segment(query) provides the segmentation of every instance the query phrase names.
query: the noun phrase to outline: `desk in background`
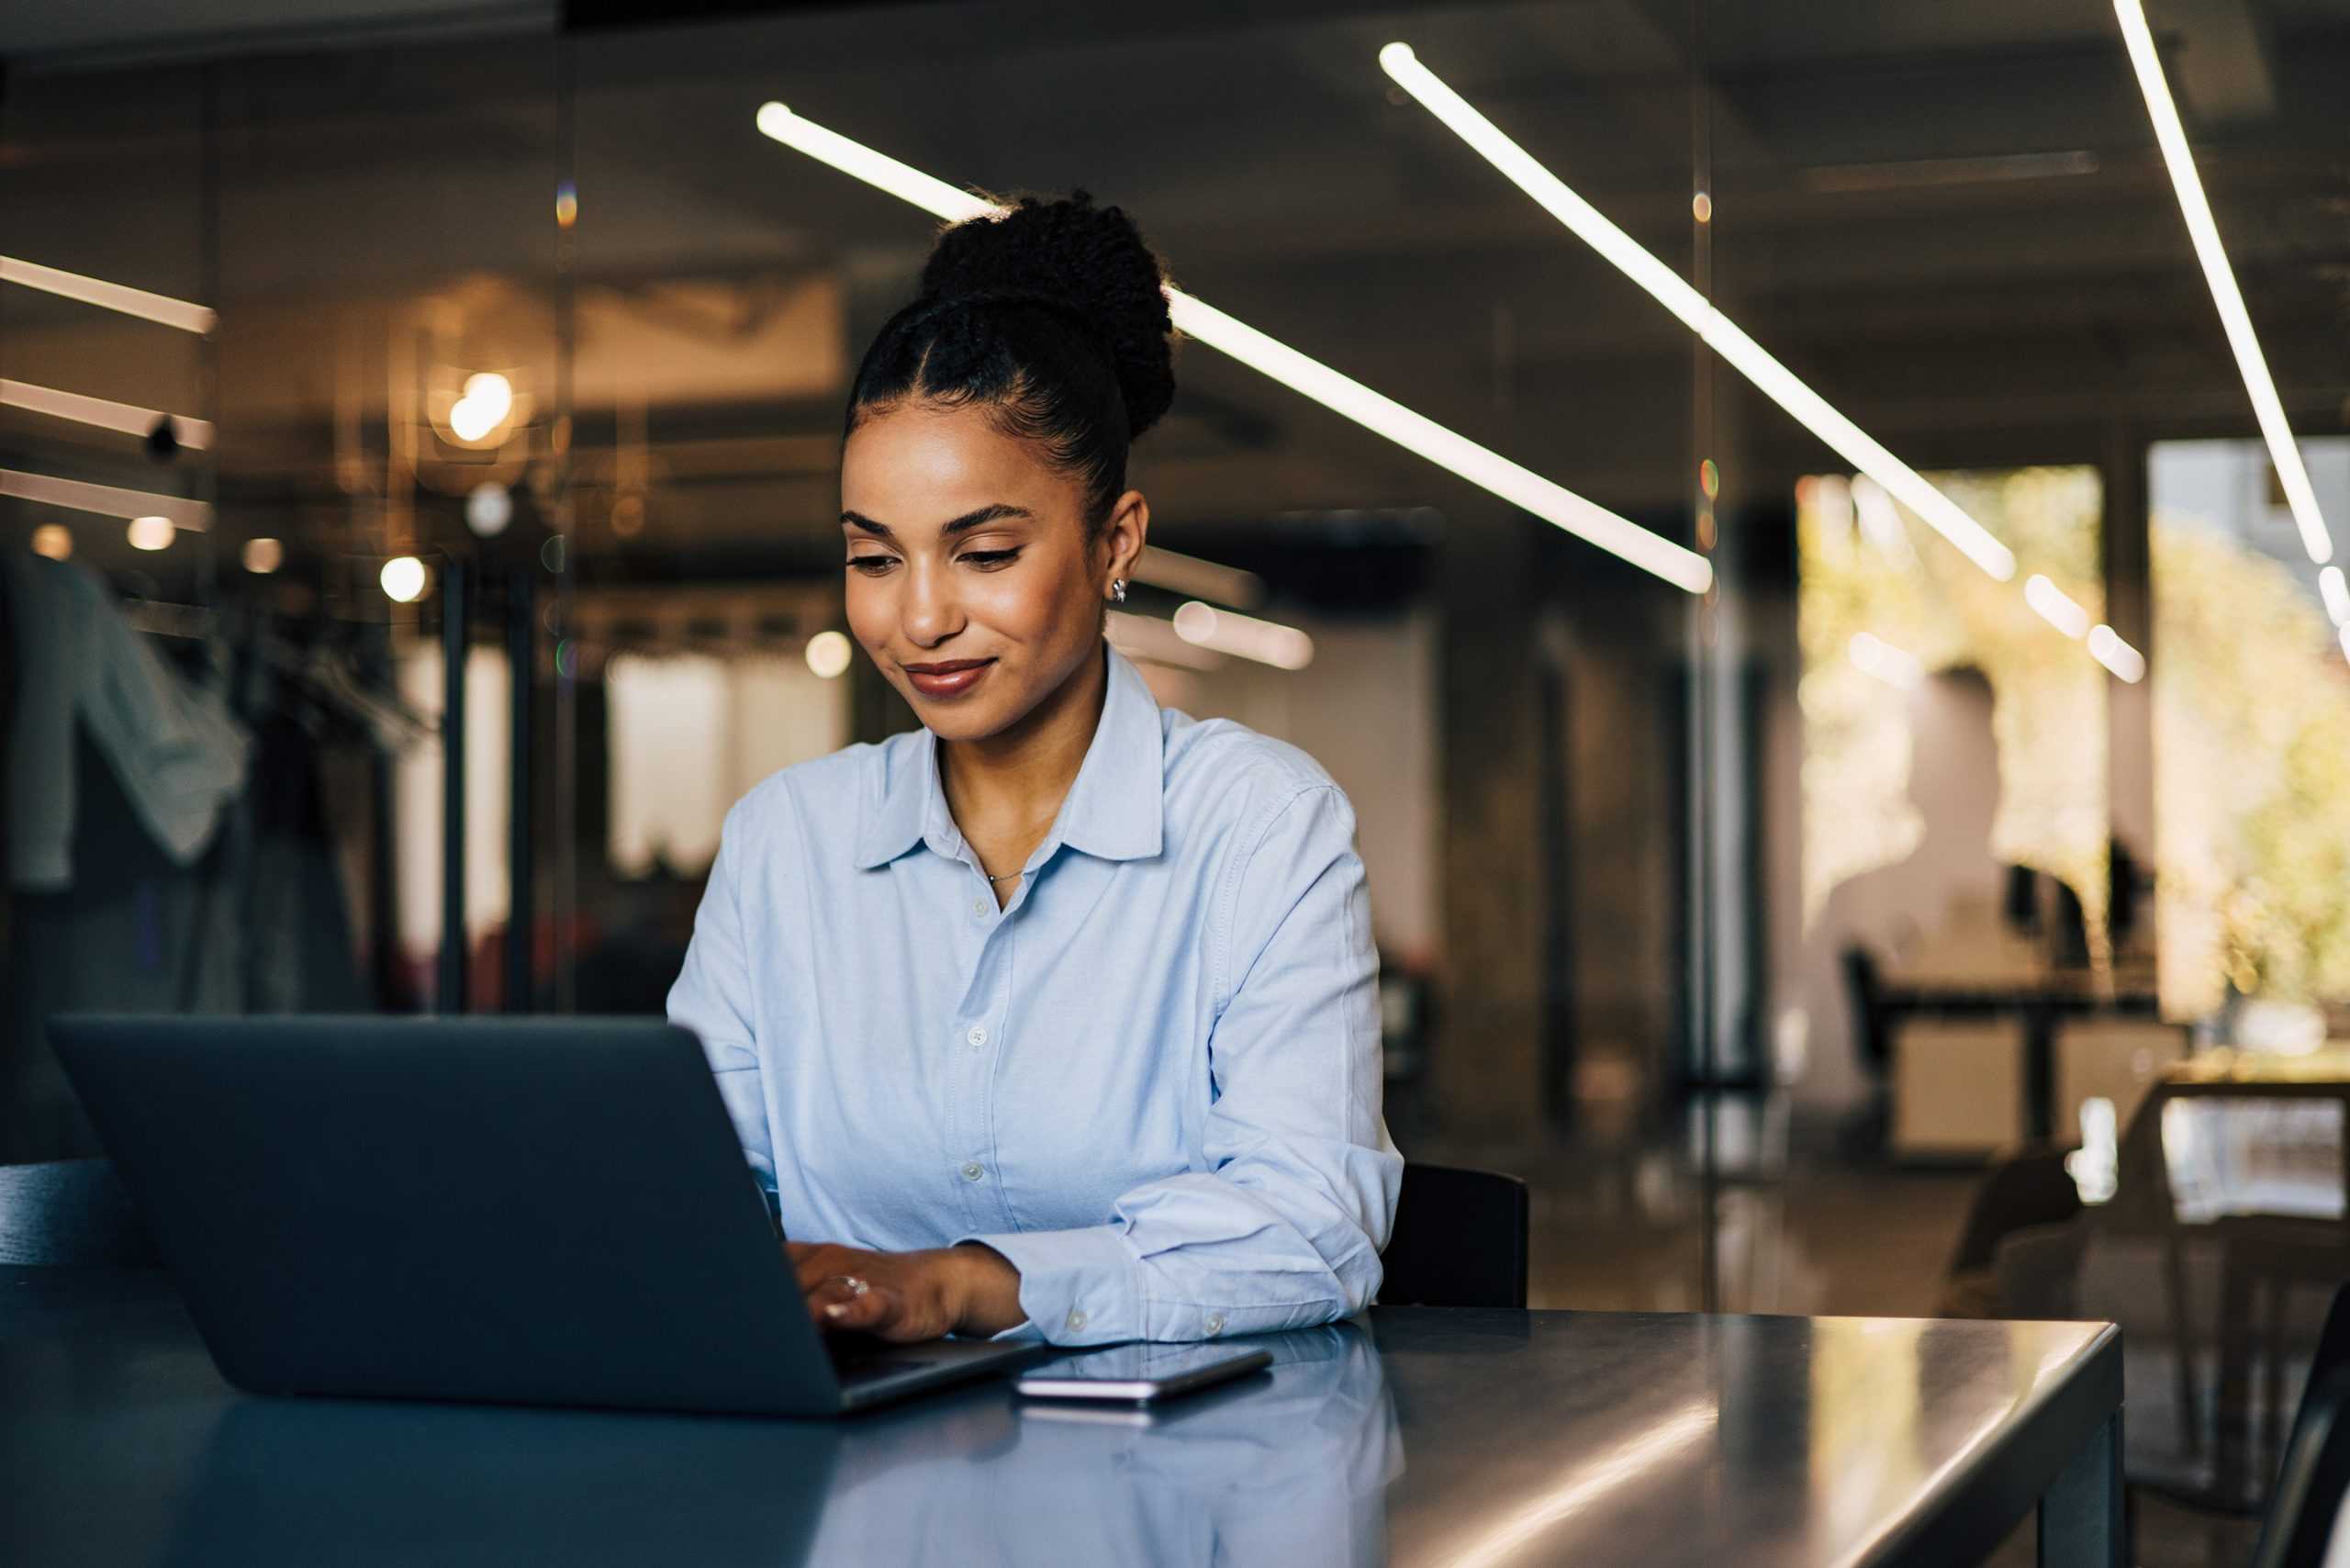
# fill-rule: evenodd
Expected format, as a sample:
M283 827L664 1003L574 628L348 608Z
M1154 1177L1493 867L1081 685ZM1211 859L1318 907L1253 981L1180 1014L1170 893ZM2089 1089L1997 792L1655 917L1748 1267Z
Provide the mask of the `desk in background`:
M1278 1363L1266 1377L1147 1416L1108 1410L1043 1412L989 1384L832 1423L242 1397L221 1383L162 1276L0 1269L1 1560L17 1568L106 1564L606 1563L1002 1562L1599 1564L1765 1568L1975 1563L2040 1504L2044 1562L2120 1563L2120 1343L2106 1325L1385 1308L1355 1324L1267 1338Z
M2068 1132L2073 1107L2060 1091L2059 1036L2065 1028L2128 1021L2150 1041L2163 1041L2171 1056L2186 1051L2186 1031L2161 1027L2152 969L2135 965L2104 974L2057 968L2042 962L1972 963L1929 955L1886 969L1872 1004L1894 1060L1894 1141L1897 1152L1937 1152L1929 1149L1903 1149L1901 1097L1940 1099L1944 1115L1972 1090L2016 1091L2013 1110L1986 1121L1976 1140L1963 1141L1947 1152L1987 1152L2017 1137L2025 1144L2045 1144ZM1995 1046L2021 1052L2016 1073L2005 1081L1986 1081L1981 1060L1903 1062L1904 1043L1911 1053L1963 1050L1975 1059ZM1936 1040L1932 1025L1961 1020L1995 1025L1994 1033L1961 1030L1954 1040ZM2014 1031L2014 1038L2001 1041L1996 1031ZM1905 1083L1905 1067L1920 1070ZM2131 1107L2118 1106L2125 1124Z

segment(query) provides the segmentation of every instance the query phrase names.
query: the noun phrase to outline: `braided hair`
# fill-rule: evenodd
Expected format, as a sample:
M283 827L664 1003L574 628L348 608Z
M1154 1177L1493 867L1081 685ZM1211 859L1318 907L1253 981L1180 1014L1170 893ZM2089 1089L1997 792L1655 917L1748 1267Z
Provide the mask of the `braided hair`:
M923 272L920 296L885 323L863 358L852 386L844 431L910 398L983 408L999 430L1029 442L1085 487L1088 540L1097 536L1125 485L1129 446L1168 410L1175 392L1169 320L1159 264L1132 220L1117 207L1098 208L1081 189L1058 201L1024 197L1002 218L972 218L942 232Z

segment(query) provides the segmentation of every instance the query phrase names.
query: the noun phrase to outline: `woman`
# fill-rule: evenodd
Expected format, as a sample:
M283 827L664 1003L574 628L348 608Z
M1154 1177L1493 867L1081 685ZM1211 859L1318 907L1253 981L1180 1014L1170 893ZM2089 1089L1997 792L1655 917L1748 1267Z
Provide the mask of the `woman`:
M924 269L922 296L881 328L849 398L842 485L850 631L925 728L780 771L732 810L668 1014L699 1036L820 1324L899 1339L1022 1334L1068 1345L1200 1338L1323 1323L1364 1306L1376 1290L1402 1163L1382 1126L1373 939L1349 804L1311 757L1238 726L1162 711L1102 633L1147 540L1147 503L1125 483L1128 445L1173 399L1169 318L1158 264L1128 218L1079 196L947 230Z

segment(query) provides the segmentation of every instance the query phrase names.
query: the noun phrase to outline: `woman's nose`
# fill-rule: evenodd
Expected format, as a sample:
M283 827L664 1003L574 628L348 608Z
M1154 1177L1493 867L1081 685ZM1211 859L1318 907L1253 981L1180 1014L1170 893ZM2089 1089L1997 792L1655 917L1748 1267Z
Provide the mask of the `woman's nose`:
M902 627L909 639L925 646L934 645L960 630L961 619L946 574L923 565L914 565L908 573L906 594L901 607Z

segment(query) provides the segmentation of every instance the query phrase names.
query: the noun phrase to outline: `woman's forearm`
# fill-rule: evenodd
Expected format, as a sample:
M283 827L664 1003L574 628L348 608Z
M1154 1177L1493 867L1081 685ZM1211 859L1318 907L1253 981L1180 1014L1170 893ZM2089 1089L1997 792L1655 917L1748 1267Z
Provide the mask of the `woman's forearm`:
M959 1305L957 1320L958 1332L969 1336L990 1336L1015 1327L1027 1319L1019 1299L1021 1277L1017 1269L1001 1254L980 1243L966 1243L946 1249L957 1277Z

